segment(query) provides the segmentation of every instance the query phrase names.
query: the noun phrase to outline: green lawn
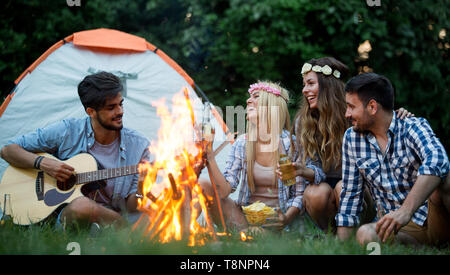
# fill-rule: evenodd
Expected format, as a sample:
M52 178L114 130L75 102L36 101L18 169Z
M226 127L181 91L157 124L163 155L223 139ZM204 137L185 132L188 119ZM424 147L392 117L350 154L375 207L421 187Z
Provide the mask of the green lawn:
M17 226L4 221L0 225L0 254L60 254L65 255L70 254L73 250L70 243L75 242L79 244L80 254L85 255L119 254L132 255L142 254L179 255L302 255L356 255L366 255L372 253L372 249L362 247L354 240L343 242L336 240L335 236L323 234L310 223L305 223L305 232L301 234L297 232L284 232L280 234L269 233L256 236L251 240L246 242L240 241L239 232L235 232L214 242L210 241L203 246L189 247L186 242L172 242L164 244L149 240L140 231L134 231L129 227L118 230L113 228L105 228L95 237L89 235L89 228L75 228L65 231L56 231L51 224L47 223L25 227ZM385 255L450 255L450 247L441 248L423 247L417 248L395 244L380 244L380 254Z

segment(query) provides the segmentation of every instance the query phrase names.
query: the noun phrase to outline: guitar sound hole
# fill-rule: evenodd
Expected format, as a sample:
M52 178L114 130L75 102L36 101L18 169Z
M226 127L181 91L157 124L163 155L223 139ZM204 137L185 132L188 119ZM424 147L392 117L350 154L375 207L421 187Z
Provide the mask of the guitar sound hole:
M72 175L66 182L62 182L58 181L57 184L58 189L63 190L61 191L66 191L72 189L72 188L76 183L76 176Z

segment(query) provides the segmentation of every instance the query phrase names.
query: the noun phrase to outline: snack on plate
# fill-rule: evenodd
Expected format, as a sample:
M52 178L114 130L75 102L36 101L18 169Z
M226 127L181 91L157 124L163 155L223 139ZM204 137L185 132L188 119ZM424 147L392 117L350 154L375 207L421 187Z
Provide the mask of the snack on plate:
M266 223L267 218L275 216L276 212L275 209L264 204L263 202L258 201L248 206L242 206L242 208L247 220L250 225L261 225Z

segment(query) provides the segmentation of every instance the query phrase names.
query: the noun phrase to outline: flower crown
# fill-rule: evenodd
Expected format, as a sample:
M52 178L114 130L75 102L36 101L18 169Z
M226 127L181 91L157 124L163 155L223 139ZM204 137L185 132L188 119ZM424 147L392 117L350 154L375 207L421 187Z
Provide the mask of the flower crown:
M332 71L334 70L329 66L327 65L322 66L322 67L318 65L314 65L314 66L309 63L305 63L302 68L301 74L303 75L307 73L312 70L313 71L317 73L321 73L325 75L330 75L332 74L335 78L339 79L341 75L341 73L337 70Z
M248 91L251 95L255 90L261 90L266 92L271 93L277 96L281 96L287 103L287 99L281 94L280 90L279 90L268 85L264 83L256 83L249 86L251 87L248 90Z

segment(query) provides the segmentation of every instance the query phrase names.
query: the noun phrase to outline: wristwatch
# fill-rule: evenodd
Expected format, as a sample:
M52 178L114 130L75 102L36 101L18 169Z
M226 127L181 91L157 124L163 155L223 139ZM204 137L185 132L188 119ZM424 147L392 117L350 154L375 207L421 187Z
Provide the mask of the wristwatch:
M141 198L142 200L143 197L144 196L137 193L135 194L136 198Z

